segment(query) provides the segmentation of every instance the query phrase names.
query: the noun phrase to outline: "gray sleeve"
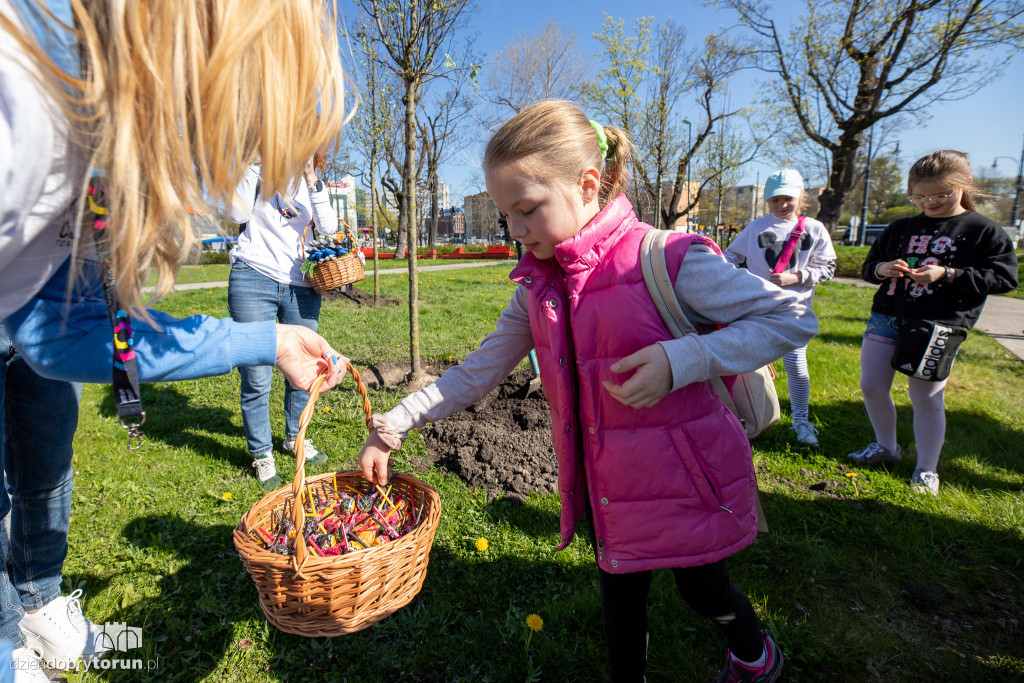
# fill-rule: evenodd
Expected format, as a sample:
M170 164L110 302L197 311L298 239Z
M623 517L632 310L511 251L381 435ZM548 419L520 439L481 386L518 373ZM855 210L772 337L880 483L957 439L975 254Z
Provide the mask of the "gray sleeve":
M406 438L408 430L445 418L479 401L503 380L529 352L533 345L526 302L526 289L519 287L497 321L496 329L483 340L477 350L467 355L462 363L449 369L436 381L423 389L404 398L399 405L384 415L390 427L401 438Z
M661 343L669 358L673 375L673 390L716 376L734 375L752 371L781 357L793 349L805 346L818 331L817 318L810 308L800 303L796 294L784 290L743 269L737 269L706 247L694 246L689 250L675 279L675 294L687 317L697 326L726 325L720 329L701 335L693 334Z

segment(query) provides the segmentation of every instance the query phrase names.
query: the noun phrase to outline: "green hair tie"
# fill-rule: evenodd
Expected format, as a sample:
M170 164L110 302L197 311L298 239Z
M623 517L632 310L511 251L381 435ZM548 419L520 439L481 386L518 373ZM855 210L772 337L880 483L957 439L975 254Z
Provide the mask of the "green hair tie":
M590 124L596 132L600 149L602 153L602 159L608 159L608 152L609 150L608 139L601 124L593 120L589 120Z

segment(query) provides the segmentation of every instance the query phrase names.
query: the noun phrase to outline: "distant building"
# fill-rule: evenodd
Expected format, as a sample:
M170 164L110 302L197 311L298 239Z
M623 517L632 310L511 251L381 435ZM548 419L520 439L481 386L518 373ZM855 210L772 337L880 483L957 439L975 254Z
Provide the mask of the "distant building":
M340 181L328 182L326 184L329 193L330 201L340 219L344 220L354 231L357 227L358 221L356 207L356 189L354 176L348 175L343 177Z
M452 208L451 199L451 189L449 185L443 182L438 182L438 205L440 210L447 210Z
M741 228L754 219L768 213L767 205L764 199L764 185L745 185L726 188L723 199L723 221L736 227ZM724 217L728 213L728 220Z
M463 204L465 219L466 240L484 239L486 240L501 230L498 222L500 214L486 191L477 194L464 197Z
M655 217L657 210L646 191L641 191L636 200L634 208L640 220L660 226L660 220ZM690 200L691 192L696 193L700 186L699 182L691 181L688 189L686 183L682 184L680 195L676 203L676 210L681 211L686 209ZM673 223L672 228L679 231L684 231L688 221L691 226L696 226L695 218L700 208L699 203L692 208L689 217L681 216ZM673 185L673 181L663 181L662 186L662 201L665 206L670 202Z

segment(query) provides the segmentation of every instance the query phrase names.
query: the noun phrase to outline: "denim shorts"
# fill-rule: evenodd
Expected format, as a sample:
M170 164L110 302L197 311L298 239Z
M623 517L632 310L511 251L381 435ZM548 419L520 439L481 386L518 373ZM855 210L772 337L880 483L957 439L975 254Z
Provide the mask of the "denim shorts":
M879 342L894 345L896 340L898 329L895 316L872 312L871 311L863 338Z

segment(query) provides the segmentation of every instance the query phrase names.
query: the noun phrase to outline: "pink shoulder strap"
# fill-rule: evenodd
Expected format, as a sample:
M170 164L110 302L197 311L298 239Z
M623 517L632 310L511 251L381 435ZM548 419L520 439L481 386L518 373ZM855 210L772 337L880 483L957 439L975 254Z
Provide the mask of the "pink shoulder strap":
M775 273L780 273L784 272L790 259L795 251L800 238L805 229L805 216L799 216L797 224L790 234L781 254L772 272Z

